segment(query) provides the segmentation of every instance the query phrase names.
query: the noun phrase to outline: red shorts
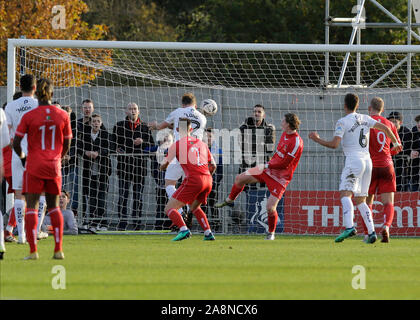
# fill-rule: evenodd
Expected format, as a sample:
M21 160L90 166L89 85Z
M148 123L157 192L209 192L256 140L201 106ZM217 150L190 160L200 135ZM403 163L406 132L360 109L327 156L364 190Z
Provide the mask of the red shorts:
M379 194L385 193L396 192L396 178L394 169L393 165L386 167L373 167L372 172L371 181L369 189L369 193L370 195L378 193Z
M262 174L256 175L251 175L255 178L260 182L266 184L269 191L273 196L279 199L281 199L284 193L286 188L278 182L269 176L264 172Z
M192 204L196 200L202 204L207 204L207 198L210 193L212 189L212 177L209 175L202 175L198 176L188 177L184 179L181 185L172 196L175 199L186 204Z
M6 177L6 176L4 177L8 185L8 189L7 192L8 194L13 193L14 193L14 191L12 187L12 176L8 176Z
M54 178L49 179L41 178L32 175L25 170L23 177L23 188L22 193L40 194L43 192L50 194L56 195L60 195L61 193L62 178L61 176Z

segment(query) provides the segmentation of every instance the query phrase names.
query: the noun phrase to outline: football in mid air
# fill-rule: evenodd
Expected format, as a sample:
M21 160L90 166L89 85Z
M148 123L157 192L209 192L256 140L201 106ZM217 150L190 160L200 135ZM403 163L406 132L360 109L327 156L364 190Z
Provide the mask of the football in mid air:
M218 109L217 103L214 100L210 99L206 99L202 101L200 105L200 110L204 115L208 116L212 116L216 114Z

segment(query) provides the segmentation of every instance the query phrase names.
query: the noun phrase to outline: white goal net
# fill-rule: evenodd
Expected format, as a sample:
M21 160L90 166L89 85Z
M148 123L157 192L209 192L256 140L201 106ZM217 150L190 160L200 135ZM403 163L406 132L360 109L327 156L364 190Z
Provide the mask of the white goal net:
M162 175L156 168L162 152L160 145L168 133L151 131L149 140L143 138L142 148L133 148L133 136L116 143L124 130L137 130L129 125L123 129L127 108L130 103L138 104L140 123L161 122L179 105L184 92L193 92L199 102L210 97L218 103L218 113L207 119L207 126L213 128L213 148L219 168L206 211L213 231L224 233L252 233L267 232L266 204L268 192L263 184L252 185L241 194L234 206L218 210L214 208L214 202L223 199L229 192L236 174L246 166L265 161L271 156L281 134L281 121L285 113L296 113L302 122L299 132L304 141L304 151L296 172L278 208L279 220L277 231L289 234L337 234L342 227L341 206L337 190L344 159L341 149L331 151L308 140L308 133L315 130L325 139L331 139L336 121L343 116L343 97L348 92L358 93L360 100L360 112L366 113L370 99L378 95L385 100L385 116L397 111L403 118L403 126L411 130L416 126L415 117L420 114L420 49L414 46L359 46L216 44L148 43L124 43L112 42L9 40L8 99L13 94L21 74L28 73L53 80L55 86L54 99L62 106L71 106L75 137L72 152L72 160L63 167L63 188L71 193L71 208L76 212L79 224L111 230L129 231L134 230L150 231L169 230L170 222L163 212L167 199ZM398 191L395 197L395 216L391 231L393 235L420 236L420 213L418 160L410 157L414 139L410 137L411 145L394 159L398 178ZM92 101L95 113L100 115L111 143L99 148L109 160L108 171L101 173L100 164L86 157L86 141L92 138L89 131L84 142L76 121L83 118L82 102L88 98ZM256 126L253 108L261 104L266 112L264 122ZM382 204L377 197L374 207L376 227L383 223ZM200 230L197 222L193 219L193 230ZM345 69L346 52L351 52ZM356 211L356 218L360 230L360 216ZM359 60L355 51L361 52Z

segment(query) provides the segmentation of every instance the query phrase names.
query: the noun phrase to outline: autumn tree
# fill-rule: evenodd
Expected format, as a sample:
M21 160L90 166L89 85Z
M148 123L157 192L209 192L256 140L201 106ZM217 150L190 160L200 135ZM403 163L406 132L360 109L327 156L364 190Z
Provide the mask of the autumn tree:
M107 27L102 24L89 26L87 22L81 20L81 16L88 11L88 7L84 1L78 0L62 0L58 2L65 10L59 11L64 15L65 27L63 28L57 27L53 22L54 18L59 12L53 11L53 7L58 4L56 0L44 0L40 1L26 0L18 1L0 1L0 85L6 85L7 53L7 38L19 38L23 36L28 39L55 39L78 40L96 40L103 39L107 32ZM75 81L65 83L61 82L60 85L79 85L87 81L94 79L97 75L97 71L93 71L86 67L80 66L76 68L69 63L62 68L72 70ZM38 63L37 72L37 76L46 76L54 79L55 73L51 66L55 61L50 61L49 65L40 70L42 63ZM110 54L106 49L95 53L95 58L105 64L111 64L111 59ZM73 48L71 52L83 58L86 53L80 52L75 52ZM61 53L70 53L70 49L61 49Z
M109 31L105 38L110 40L129 41L175 41L177 36L175 32L175 28L168 22L169 17L164 8L157 5L154 1L122 0L85 0L90 10L82 16L91 26L100 23L104 23L108 26Z

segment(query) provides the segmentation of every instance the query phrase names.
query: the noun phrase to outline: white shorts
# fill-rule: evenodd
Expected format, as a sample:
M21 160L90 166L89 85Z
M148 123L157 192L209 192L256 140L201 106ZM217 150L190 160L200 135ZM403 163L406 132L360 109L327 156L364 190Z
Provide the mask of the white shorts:
M371 180L372 168L372 162L370 157L363 158L351 157L352 158L347 157L345 162L345 166L342 172L341 177L341 182L339 187L339 191L353 191L354 196L358 197L363 196L368 196L368 192Z
M184 175L184 172L181 165L180 164L177 159L174 159L169 165L166 170L165 175L165 180L173 180L177 181L178 180L182 177L183 179Z
M22 190L23 186L23 178L24 170L25 170L20 159L17 154L13 151L12 156L11 168L12 170L12 188L15 190Z

